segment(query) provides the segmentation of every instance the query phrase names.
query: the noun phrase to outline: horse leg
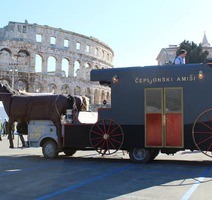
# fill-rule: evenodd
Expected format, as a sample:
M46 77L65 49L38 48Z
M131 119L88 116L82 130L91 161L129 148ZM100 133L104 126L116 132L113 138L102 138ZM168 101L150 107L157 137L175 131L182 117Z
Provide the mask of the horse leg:
M61 125L60 120L59 122L55 122L56 130L57 130L58 144L58 149L61 150L62 148L62 135L61 131L62 133L61 129Z
M8 126L8 134L9 144L10 144L9 148L14 148L13 140L12 135L12 129L13 121L9 119Z

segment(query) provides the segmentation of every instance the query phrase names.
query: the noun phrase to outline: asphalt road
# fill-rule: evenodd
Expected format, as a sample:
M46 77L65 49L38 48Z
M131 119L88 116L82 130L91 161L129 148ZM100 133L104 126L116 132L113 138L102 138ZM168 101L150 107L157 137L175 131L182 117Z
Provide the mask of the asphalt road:
M131 163L127 154L123 155L121 151L114 155L101 157L94 151L79 151L72 157L66 157L62 152L56 160L50 160L43 158L41 148L29 148L23 149L19 148L11 149L8 148L8 141L5 136L0 143L0 200L27 200L33 199L42 200L46 199L61 200L67 200L71 199L84 200L119 199L127 200L130 199L137 200L189 200L212 200L212 159L197 151L193 152L186 151L182 151L173 156L161 154L152 162L148 164L137 164ZM18 146L17 138L15 138L15 146Z

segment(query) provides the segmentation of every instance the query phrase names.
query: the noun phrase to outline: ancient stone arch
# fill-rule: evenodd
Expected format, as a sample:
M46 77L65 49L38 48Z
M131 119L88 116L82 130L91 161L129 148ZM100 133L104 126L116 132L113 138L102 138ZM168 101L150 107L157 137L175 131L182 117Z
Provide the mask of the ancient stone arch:
M2 48L0 51L3 53L8 53L10 56L12 54L11 50L7 48Z
M80 60L76 60L74 63L74 72L73 76L79 78L80 78L81 73L80 75L80 73L82 69L81 70L81 66L82 68Z
M0 83L5 84L9 84L9 81L6 79L0 79Z
M70 73L69 64L70 62L68 58L63 58L62 61L62 69L61 67L62 72L61 70L62 76L68 77L68 76Z
M100 93L98 89L95 89L94 94L94 103L96 104L100 104Z
M36 59L35 72L35 73L38 72L42 72L42 62L43 60L42 55L38 54L36 54L35 59Z
M35 93L39 93L43 92L42 84L39 82L35 82L33 86L33 90Z
M25 79L21 80L23 79L19 79L19 80L15 82L15 89L22 90L23 91L27 91L28 89L28 83Z
M107 91L106 96L106 100L108 104L111 104L111 95L109 91Z
M78 86L77 85L74 89L74 95L81 95L82 93L81 92L81 88Z
M105 91L103 89L101 92L101 97L100 102L104 102L102 101L106 100L106 98Z
M61 93L64 94L71 94L70 88L69 88L68 84L63 84L65 85L62 85L61 89Z
M48 91L47 92L55 94L57 93L57 88L56 84L52 83L49 83L48 86Z

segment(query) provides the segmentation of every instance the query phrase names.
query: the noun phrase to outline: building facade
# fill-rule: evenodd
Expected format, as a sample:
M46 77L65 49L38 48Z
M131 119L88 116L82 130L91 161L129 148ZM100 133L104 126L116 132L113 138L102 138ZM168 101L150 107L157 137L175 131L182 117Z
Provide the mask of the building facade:
M164 65L173 63L176 57L176 52L179 47L178 45L169 45L169 47L167 48L162 48L159 53L156 59L158 63L158 65ZM209 53L208 58L212 58L212 48L206 36L206 33L204 33L203 39L201 44L202 44L203 51L207 50Z
M0 81L8 83L12 88L17 89L24 90L28 92L40 92L60 94L61 93L65 93L73 95L80 95L90 97L90 104L101 104L102 100L107 100L110 104L110 90L108 87L100 86L98 83L90 82L90 72L92 69L113 68L113 64L114 52L108 45L93 37L89 37L84 35L58 28L50 27L45 25L31 24L26 21L24 23L14 22L10 22L4 27L0 29Z

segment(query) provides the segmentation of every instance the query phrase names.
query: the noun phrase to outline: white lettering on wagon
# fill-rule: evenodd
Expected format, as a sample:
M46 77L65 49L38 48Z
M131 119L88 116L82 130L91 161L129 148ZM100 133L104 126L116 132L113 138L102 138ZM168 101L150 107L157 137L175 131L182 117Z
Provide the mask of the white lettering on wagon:
M191 82L196 80L196 77L193 75L189 75L191 76L177 77L177 81L179 81L186 82L184 81L188 82Z
M196 81L196 77L193 75L188 75L190 76L174 77L162 77L146 78L136 77L135 79L135 83L138 84L146 84L163 83L167 83L176 81L177 82L189 82Z

